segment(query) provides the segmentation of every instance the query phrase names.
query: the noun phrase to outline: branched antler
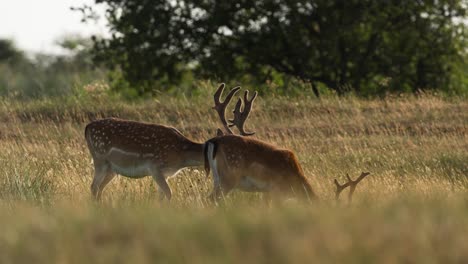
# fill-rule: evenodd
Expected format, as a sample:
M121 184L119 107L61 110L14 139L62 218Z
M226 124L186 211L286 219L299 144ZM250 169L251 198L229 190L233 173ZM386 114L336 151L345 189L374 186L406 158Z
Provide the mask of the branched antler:
M349 186L350 188L349 194L348 196L348 200L349 204L352 200L352 197L355 190L359 182L364 179L364 178L370 174L369 172L362 172L360 176L355 180L352 180L348 174L346 174L348 181L342 185L341 186L335 178L334 183L335 183L337 190L336 188L335 195L335 199L338 201L340 194L343 190Z
M238 129L241 135L245 136L249 136L255 134L255 132L246 132L244 126L245 122L247 119L249 115L252 108L253 101L255 100L257 96L257 92L255 92L250 100L248 99L248 95L249 91L245 91L244 94L244 102L245 106L243 108L243 103L241 98L239 98L236 104L234 111L233 110L234 115L234 119L228 121L231 123L229 126L230 127L236 126Z
M232 89L228 94L223 102L221 102L221 96L225 87L225 83L222 83L218 88L214 95L214 100L215 106L212 108L217 111L223 125L226 130L229 134L233 134L233 133L229 127L225 117L225 113L227 105L229 104L232 98L240 89L240 87L238 86ZM218 135L223 132L218 129Z

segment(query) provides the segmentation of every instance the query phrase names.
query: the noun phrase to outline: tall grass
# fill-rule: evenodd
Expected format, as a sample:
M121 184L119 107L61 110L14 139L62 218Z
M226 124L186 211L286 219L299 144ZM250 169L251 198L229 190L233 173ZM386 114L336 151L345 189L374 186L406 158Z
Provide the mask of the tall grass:
M192 97L171 98L162 96L153 100L129 102L103 95L92 95L64 100L46 99L28 102L16 101L3 101L0 106L0 224L0 262L5 263L29 262L42 263L59 262L134 263L221 263L348 262L352 263L375 262L384 263L407 262L414 263L464 262L467 256L468 234L467 194L468 178L468 102L463 99L426 96L421 97L385 99L329 98L318 100L312 97L296 98L270 96L257 99L247 128L257 132L256 137L293 150L297 155L312 186L321 197L321 202L310 206L292 202L271 206L265 202L261 194L249 194L235 191L227 196L225 206L215 208L204 199L212 189L211 179L204 176L201 168L186 169L169 182L174 194L171 203L158 203L155 183L149 178L138 180L117 177L105 188L102 204L91 202L89 188L92 178L92 165L83 136L83 128L89 120L111 116L172 125L194 140L203 141L213 136L219 123L211 107L212 100L208 93L215 88L208 86ZM343 179L347 172L355 178L363 170L371 173L359 186L352 205L336 204L333 198L333 178Z

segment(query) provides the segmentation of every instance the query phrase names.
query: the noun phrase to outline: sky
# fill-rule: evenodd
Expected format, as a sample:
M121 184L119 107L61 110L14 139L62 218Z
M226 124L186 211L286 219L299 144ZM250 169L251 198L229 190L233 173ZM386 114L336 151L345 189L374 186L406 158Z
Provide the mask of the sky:
M0 38L12 39L19 48L29 53L33 53L40 52L58 54L64 52L55 44L57 40L66 35L77 34L84 36L95 34L106 35L106 30L102 7L98 10L101 15L101 20L97 23L92 22L86 23L81 23L81 12L69 10L71 6L81 6L84 4L94 6L94 0L0 0Z

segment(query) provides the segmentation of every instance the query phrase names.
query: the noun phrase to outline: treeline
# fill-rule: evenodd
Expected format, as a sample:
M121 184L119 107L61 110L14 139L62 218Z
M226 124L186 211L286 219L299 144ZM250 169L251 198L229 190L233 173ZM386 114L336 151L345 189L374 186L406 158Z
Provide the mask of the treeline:
M0 97L31 98L57 96L80 95L86 85L92 89L99 86L89 84L105 80L105 89L109 87L123 97L132 98L164 93L175 94L197 94L200 81L209 80L215 83L226 82L231 85L252 86L261 93L288 94L310 93L318 96L332 93L340 95L351 93L361 96L383 96L387 94L434 92L455 95L468 95L468 50L467 15L468 3L464 0L385 1L375 0L267 0L261 1L169 0L94 0L105 7L110 37L95 36L89 39L70 36L57 42L66 51L66 55L26 54L8 40L0 40ZM84 20L97 18L92 6L84 6L74 9L83 12Z
M106 70L100 67L96 67L91 54L92 44L91 40L77 36L68 36L58 41L57 45L61 46L64 51L64 55L38 54L28 54L17 48L13 41L6 39L0 39L0 96L5 98L26 99L32 99L44 97L61 97L73 95L78 95L83 92L83 86L106 78L107 74Z
M373 0L265 0L261 1L243 0L237 1L193 0L96 0L96 4L104 4L111 34L110 38L93 38L94 59L112 69L114 89L130 90L139 95L189 85L193 79L205 79L255 85L264 89L274 88L278 91L289 91L292 83L300 83L299 87L313 91L317 96L322 92L333 91L340 95L351 92L361 95L378 95L403 92L438 91L454 94L467 93L468 88L467 37L466 26L468 5L464 0L387 1ZM86 17L91 17L92 8L86 7L80 9Z

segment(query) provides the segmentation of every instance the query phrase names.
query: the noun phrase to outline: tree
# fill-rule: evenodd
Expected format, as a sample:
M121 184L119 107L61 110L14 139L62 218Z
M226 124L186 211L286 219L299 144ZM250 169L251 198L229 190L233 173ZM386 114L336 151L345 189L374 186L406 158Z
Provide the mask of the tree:
M3 62L16 63L23 60L24 58L24 54L16 48L13 41L6 39L0 39L0 63Z
M27 99L45 97L62 96L68 96L80 92L77 88L96 80L104 77L104 69L94 67L91 56L90 51L92 44L89 38L82 38L78 36L67 36L57 41L60 45L69 52L65 55L56 55L40 53L31 54L25 57L25 52L18 49L11 40L0 40L0 96L2 97Z
M144 93L152 88L154 84L165 85L178 82L185 71L189 70L202 77L233 79L248 75L260 83L272 78L273 73L289 75L314 84L320 83L340 94L353 90L358 93L383 93L387 91L413 91L438 88L450 85L451 75L455 73L455 61L463 61L461 54L464 47L461 43L466 40L465 26L455 20L465 18L467 6L464 0L379 1L375 0L302 0L226 1L206 0L158 1L142 0L95 0L107 4L107 16L112 37L108 39L94 39L96 59L121 70L125 80L137 87Z

